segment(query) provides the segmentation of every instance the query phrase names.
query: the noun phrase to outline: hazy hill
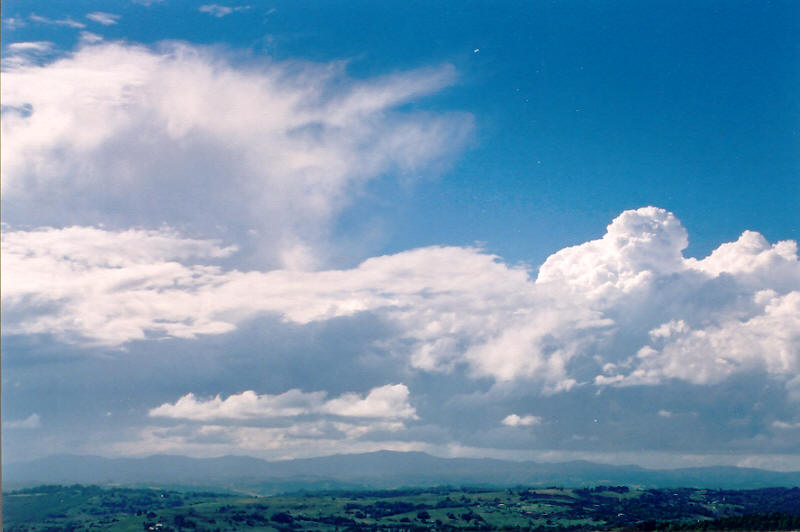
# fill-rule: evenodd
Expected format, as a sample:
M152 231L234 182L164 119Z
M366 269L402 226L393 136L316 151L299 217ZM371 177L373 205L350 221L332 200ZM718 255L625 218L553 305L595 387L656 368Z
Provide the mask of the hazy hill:
M289 490L348 487L383 488L416 485L534 485L585 486L604 484L613 485L637 485L645 487L696 487L733 489L800 486L800 472L779 472L733 467L711 467L668 470L654 470L633 466L614 466L581 461L558 463L517 462L491 459L439 458L423 453L379 452L271 462L250 457L232 456L204 459L164 455L136 458L111 459L93 456L59 455L26 462L4 464L3 481L6 488L47 483L216 486L266 493Z

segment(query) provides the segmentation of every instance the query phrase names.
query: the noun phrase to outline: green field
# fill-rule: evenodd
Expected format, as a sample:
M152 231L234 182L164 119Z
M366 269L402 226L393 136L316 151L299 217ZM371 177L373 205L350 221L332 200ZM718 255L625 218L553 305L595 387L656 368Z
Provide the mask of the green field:
M404 489L381 491L343 491L259 497L247 497L235 494L74 485L70 486L43 486L3 494L4 529L9 532L106 530L111 531L227 531L242 530L265 531L310 530L532 530L785 530L800 529L800 489L722 490L681 489L649 490L607 486L590 489L540 489L518 488L501 490L460 488Z

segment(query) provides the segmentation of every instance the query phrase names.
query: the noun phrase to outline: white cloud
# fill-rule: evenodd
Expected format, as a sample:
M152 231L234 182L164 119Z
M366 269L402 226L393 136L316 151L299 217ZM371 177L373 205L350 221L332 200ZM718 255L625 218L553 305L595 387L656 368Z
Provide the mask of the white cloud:
M525 426L527 427L537 425L541 423L541 418L537 416L530 415L520 416L516 414L511 414L502 419L502 424L508 426L512 427Z
M204 5L199 8L200 12L206 13L218 18L221 18L235 12L248 10L251 7L247 6L239 6L233 7L214 4L207 4L209 5Z
M707 273L714 276L727 275L735 276L739 282L745 284L752 290L768 287L783 292L797 290L800 285L800 268L798 268L798 254L797 243L793 241L782 241L772 245L759 233L752 231L745 231L737 241L721 245L703 260L687 259L687 263L690 267Z
M41 420L39 415L33 412L30 416L23 420L13 421L3 423L3 427L10 429L37 429L42 427Z
M86 450L103 454L113 453L128 456L145 456L157 453L177 453L188 456L205 457L229 454L245 454L274 460L321 456L339 454L373 452L378 450L415 451L426 450L431 446L424 442L382 438L375 440L370 439L369 434L376 431L392 433L397 430L393 423L384 421L361 423L334 423L326 421L298 422L288 427L261 427L224 425L180 426L170 427L149 426L141 429L129 440L105 445L101 448Z
M95 44L101 42L104 38L100 35L92 32L86 31L82 31L80 34L80 38L81 42L88 44Z
M253 420L277 417L293 417L305 415L322 414L344 417L392 419L416 419L416 410L408 403L409 389L403 384L375 387L364 397L356 393L347 393L333 399L325 400L327 394L323 392L306 393L296 389L275 395L259 395L252 391L247 391L232 395L223 400L219 395L210 400L199 400L191 393L181 397L175 404L166 403L150 410L149 416L202 421L230 419L235 420Z
M791 379L800 371L800 288L796 245L792 242L724 245L703 261L681 257L688 235L674 216L665 211L650 207L623 213L611 223L605 237L554 253L543 265L535 281L527 269L505 265L498 258L473 248L432 247L372 258L352 269L308 272L282 270L241 272L208 265L233 251L210 241L182 239L170 230L117 232L83 228L6 231L3 241L4 276L3 301L16 321L6 324L6 333L50 333L113 345L150 337L220 334L263 312L300 325L369 311L391 325L392 333L376 345L385 353L401 357L419 371L451 372L464 370L471 377L487 377L499 382L530 382L546 393L562 392L589 382L599 385L655 385L674 378L698 384L717 383L736 374L760 372L786 383L789 393L798 388ZM336 402L341 411L369 412L372 403L353 397ZM761 241L748 232L739 242ZM375 405L393 398L375 396ZM751 262L739 260L744 253Z
M600 239L562 250L550 256L540 268L537 284L554 284L583 299L604 305L648 287L656 275L669 275L685 268L682 250L689 244L686 231L672 213L652 206L640 209L625 211L608 226L606 234Z
M182 240L170 231L158 232L129 231L123 233L76 227L59 230L8 231L2 243L5 275L15 281L2 284L4 304L16 321L5 324L8 334L52 333L63 338L112 345L150 337L192 337L198 334L217 334L233 330L239 322L265 312L299 324L373 311L395 324L400 335L387 339L384 348L409 358L411 366L430 371L449 371L463 364L475 375L507 380L525 377L546 381L551 392L568 388L572 381L565 375L567 362L587 340L580 336L587 330L608 325L590 311L563 306L552 296L537 294L525 270L508 266L479 250L467 248L425 248L368 260L352 270L312 272L279 270L267 272L223 271L212 266L181 264L194 258L207 264L210 258L226 256L231 250L208 241ZM37 309L33 314L25 311L28 306Z
M3 66L4 70L27 66L45 60L52 55L55 49L53 43L49 41L27 41L11 43L7 47L3 59ZM19 105L11 105L4 104L4 109L27 109L26 113L22 116L29 116L30 105L23 104ZM12 115L4 110L4 118Z
M441 90L456 79L452 67L429 68L365 80L349 79L343 63L318 64L233 58L218 50L175 43L161 45L157 50L117 42L84 47L46 65L12 64L3 74L2 96L5 106L32 108L28 114L9 113L2 122L2 160L4 216L7 222L56 226L107 223L117 227L167 223L205 234L246 234L251 228L262 236L253 253L262 265L310 268L325 258L329 223L349 205L366 183L390 172L414 174L448 160L462 146L472 127L471 117L460 113L440 114L400 111L397 107Z
M28 18L32 21L43 24L52 25L64 26L74 28L84 28L87 26L80 22L74 20L68 17L61 19L53 19L46 17L40 16L35 14L31 14Z
M230 7L217 5L215 4L208 5L204 5L199 8L199 11L210 14L215 17L220 18L232 13L233 9Z
M294 389L278 395L259 395L252 391L246 391L239 394L234 394L223 400L219 395L209 400L199 400L191 393L185 395L173 404L166 403L150 410L148 415L152 417L162 417L205 421L217 419L228 419L239 420L278 417L288 417L309 414L317 410L324 399L326 392L317 392L307 393Z
M408 403L409 389L403 384L387 385L373 389L363 398L357 393L348 393L328 401L320 407L320 411L334 415L348 417L383 418L391 418L412 419L416 418L416 410Z
M117 24L118 20L120 19L120 15L109 13L97 11L98 12L93 12L86 15L86 18L105 26Z
M126 440L111 443L107 438L84 446L81 452L109 456L146 456L154 454L178 454L197 457L213 457L231 454L244 454L270 460L275 460L370 452L381 450L406 451L421 451L437 456L453 458L493 458L509 460L529 460L541 462L559 462L581 460L620 465L639 464L645 467L663 469L720 465L761 468L779 471L796 470L800 467L800 460L796 453L777 454L763 453L756 455L749 453L702 453L667 451L618 450L604 451L566 450L562 448L506 449L468 446L452 441L439 444L418 440L386 439L385 434L379 439L353 438L325 423L313 422L278 428L222 425L180 426L174 427L146 426L127 436Z
M49 52L53 49L53 43L48 41L33 41L31 42L16 42L8 45L8 50L15 53L24 52L42 53Z
M741 319L732 317L715 324L696 329L688 328L683 321L677 329L666 324L650 332L656 345L619 384L654 384L670 378L675 378L698 384L704 384L720 382L735 373L761 370L773 375L791 376L800 371L800 290L781 296L771 291L755 293L755 303L761 307L761 312L751 318ZM671 330L664 334L665 325Z
M771 425L775 428L783 430L789 430L800 429L800 422L793 423L781 421L774 421Z
M789 396L791 400L800 402L800 375L797 375L787 381L786 386Z
M114 445L115 450L124 454L149 454L155 452L178 452L198 456L246 452L275 459L347 452L367 452L381 449L418 450L424 445L420 442L392 440L406 430L406 421L417 419L415 408L408 402L409 390L404 384L392 384L374 388L364 395L349 392L328 400L326 392L304 392L294 389L281 394L257 394L251 390L222 399L220 395L206 400L197 399L191 392L174 403L165 403L149 411L149 417L198 422L202 424L181 424L168 427L145 427L130 441L124 441Z
M147 331L158 331L169 336L191 337L197 334L227 332L235 327L230 323L195 315L182 305L197 305L194 291L199 285L211 290L218 272L214 267L202 266L186 267L175 261L198 257L209 259L225 257L236 249L217 246L214 242L180 238L171 231L130 230L121 232L110 232L94 228L71 227L59 230L51 229L23 232L5 231L2 242L2 258L8 281L2 284L3 305L11 310L5 332L48 333L70 337L75 335L91 338L93 343L116 344L121 340L144 339ZM37 317L30 320L24 315L27 306L50 308L47 312L35 311Z
M19 28L27 26L27 24L24 20L17 17L10 17L4 16L2 22L2 23L8 30L12 31Z

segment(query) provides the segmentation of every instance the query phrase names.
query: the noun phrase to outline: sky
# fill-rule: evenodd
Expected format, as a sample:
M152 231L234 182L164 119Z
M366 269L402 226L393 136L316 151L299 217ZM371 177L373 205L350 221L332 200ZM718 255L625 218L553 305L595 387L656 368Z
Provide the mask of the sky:
M64 453L135 457L161 453L194 456L250 455L271 460L384 450L553 462L578 459L656 467L726 464L800 471L800 140L799 3L787 1L339 2L321 0L207 4L177 0L7 1L2 4L2 438L4 463Z

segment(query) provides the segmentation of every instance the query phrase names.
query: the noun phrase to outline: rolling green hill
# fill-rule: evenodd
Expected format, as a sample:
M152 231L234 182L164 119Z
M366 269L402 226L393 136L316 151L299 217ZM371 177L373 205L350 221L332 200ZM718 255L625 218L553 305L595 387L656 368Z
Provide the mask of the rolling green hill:
M4 528L8 532L79 531L97 530L120 531L233 531L237 530L270 531L308 530L323 531L346 530L508 530L788 530L800 528L800 489L777 488L756 490L635 489L619 486L599 486L592 489L540 488L519 487L510 489L423 488L373 491L334 491L265 497L244 497L240 495L146 489L112 488L74 485L70 486L43 486L4 494Z

